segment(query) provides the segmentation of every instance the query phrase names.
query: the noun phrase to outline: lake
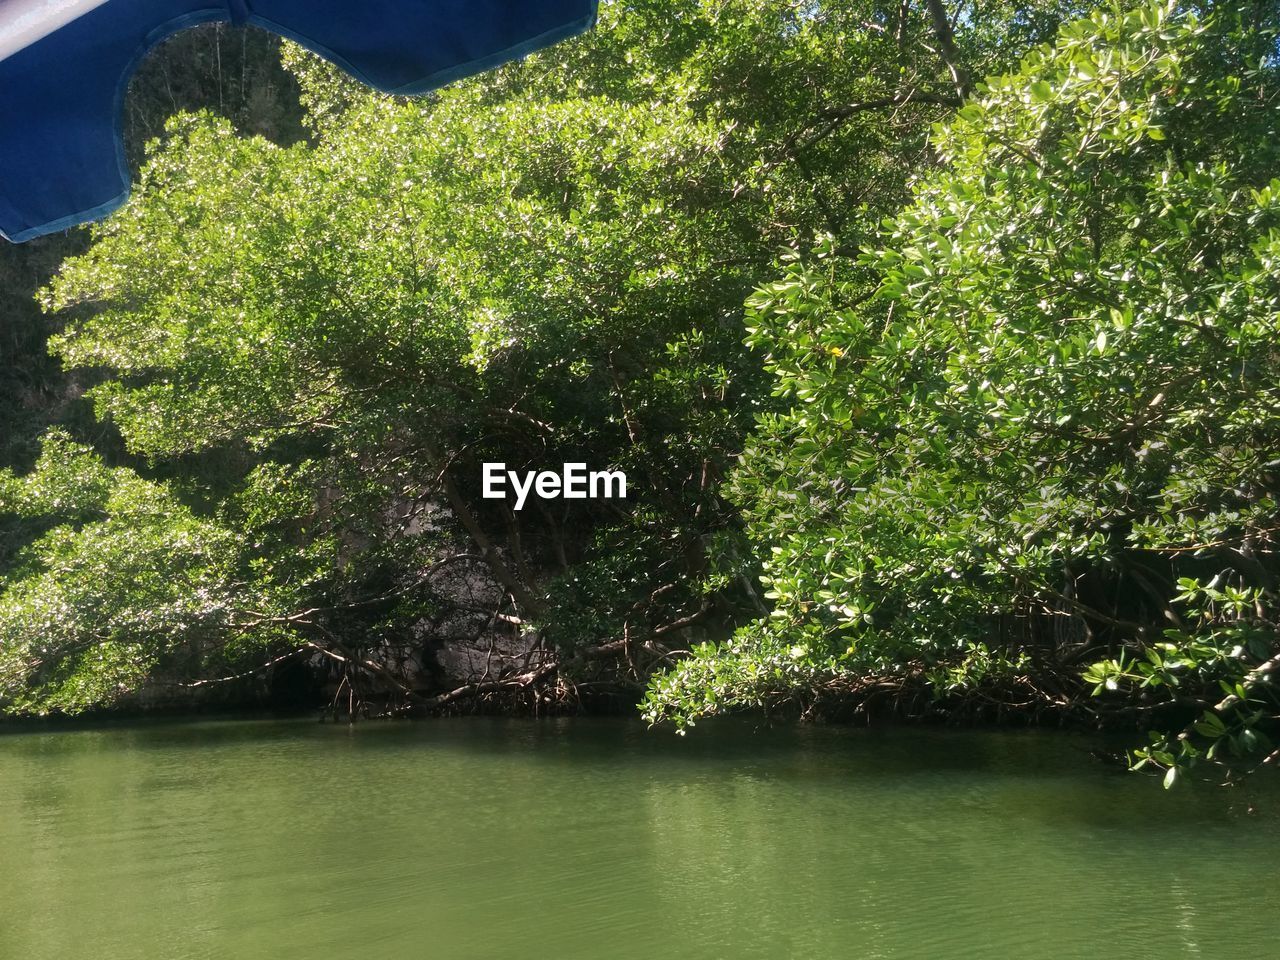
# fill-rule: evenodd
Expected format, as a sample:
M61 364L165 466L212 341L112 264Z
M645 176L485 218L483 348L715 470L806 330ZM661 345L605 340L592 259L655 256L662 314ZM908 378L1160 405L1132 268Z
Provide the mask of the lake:
M1280 956L1280 789L1275 776L1234 792L1200 785L1165 793L1157 781L1109 769L1089 757L1092 740L1056 733L706 724L682 738L623 720L505 720L463 719L335 725L303 720L151 722L0 734L0 960L503 958L855 958L1117 960Z

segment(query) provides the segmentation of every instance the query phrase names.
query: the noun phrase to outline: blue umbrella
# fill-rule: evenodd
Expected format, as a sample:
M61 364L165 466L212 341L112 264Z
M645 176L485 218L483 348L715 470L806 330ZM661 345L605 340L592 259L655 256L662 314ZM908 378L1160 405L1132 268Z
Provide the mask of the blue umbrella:
M328 59L371 87L397 94L417 94L527 54L590 28L596 17L596 0L0 0L0 236L19 242L105 216L124 202L130 189L122 139L122 105L130 75L145 54L161 40L186 27L209 22L250 23L296 41Z

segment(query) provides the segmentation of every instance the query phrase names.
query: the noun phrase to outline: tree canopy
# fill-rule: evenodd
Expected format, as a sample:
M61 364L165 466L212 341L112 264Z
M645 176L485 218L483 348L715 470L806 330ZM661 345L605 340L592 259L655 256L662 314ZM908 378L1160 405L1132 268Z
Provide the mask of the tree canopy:
M1032 702L1079 701L1078 674L1102 696L1090 712L1120 711L1159 728L1141 759L1169 767L1270 752L1263 730L1275 713L1277 473L1277 335L1280 331L1278 99L1275 20L1259 8L1217 10L1208 16L1154 4L1131 12L1105 11L1063 28L1054 46L1033 50L1014 73L989 79L933 138L942 163L919 178L910 203L885 222L878 242L855 258L842 257L828 237L751 297L751 338L790 409L764 416L732 483L764 562L774 614L721 648L707 648L657 684L648 713L687 721L737 703L764 703L849 674L920 674L937 695L1003 680Z
M376 96L294 47L283 58L300 89L308 136L268 141L209 111L178 113L148 152L137 193L50 282L41 301L63 326L50 345L69 370L84 371L97 418L119 434L119 446L55 430L33 470L0 474L0 505L13 541L0 581L0 694L10 712L72 711L115 702L162 678L196 684L300 655L322 658L399 696L434 706L497 692L607 690L685 726L710 713L906 691L1069 713L1157 730L1142 760L1168 768L1268 754L1275 655L1277 229L1275 3L1090 10L1068 3L928 3L639 0L605 4L595 33L416 101ZM537 502L522 511L481 496L481 463L526 471L576 461L628 472L629 500ZM452 692L420 686L435 626L458 609L503 637L501 662ZM457 571L485 585L483 601L459 599Z

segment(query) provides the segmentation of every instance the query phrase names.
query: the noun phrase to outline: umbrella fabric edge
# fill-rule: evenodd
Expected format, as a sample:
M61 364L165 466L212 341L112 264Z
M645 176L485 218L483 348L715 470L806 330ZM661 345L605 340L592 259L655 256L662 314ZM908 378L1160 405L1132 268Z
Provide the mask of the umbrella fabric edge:
M379 83L346 58L300 32L254 13L243 18L237 17L230 22L248 23L293 41L332 63L365 85L391 95L420 95L524 57L561 41L586 32L596 24L598 17L598 0L588 0L588 13L507 48L438 70L405 84L394 86ZM113 98L111 135L114 145L119 191L108 200L46 222L8 233L0 224L0 238L16 244L99 220L109 215L127 203L134 187L126 159L123 116L128 87L140 64L153 49L168 38L186 29L212 22L228 22L227 10L221 7L211 7L182 14L152 29L131 56L118 78Z

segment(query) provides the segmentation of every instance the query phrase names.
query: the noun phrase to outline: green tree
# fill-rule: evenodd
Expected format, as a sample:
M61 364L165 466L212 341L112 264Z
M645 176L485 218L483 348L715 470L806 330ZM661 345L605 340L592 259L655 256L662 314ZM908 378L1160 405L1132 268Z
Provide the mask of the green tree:
M1031 52L1017 73L989 79L932 141L945 165L921 178L910 204L886 223L877 248L849 259L827 239L751 298L752 336L791 409L764 417L734 482L754 539L768 550L765 575L775 615L657 680L647 714L685 722L730 707L808 698L868 675L916 679L936 692L996 687L1009 702L1077 709L1156 729L1136 760L1176 769L1203 757L1223 762L1268 755L1277 705L1280 439L1280 181L1272 180L1280 153L1280 80L1274 3L1219 8L1206 18L1165 3L1098 14L1063 28L1055 45ZM1101 698L1081 705L1081 677Z
M236 570L239 553L235 539L224 527L199 519L167 490L124 468L108 468L89 448L75 443L62 431L48 433L36 468L20 479L0 473L0 511L34 520L37 526L0 601L0 697L12 710L43 713L53 710L72 712L112 702L165 666L198 675L212 649L202 635L235 629L238 606L262 606L264 598L253 598Z
M607 4L594 34L421 100L403 101L363 92L318 63L291 51L314 139L282 148L207 115L179 115L146 164L134 201L95 231L91 250L67 263L45 298L67 325L54 348L69 368L95 371L105 379L90 392L99 416L119 429L130 453L200 519L233 530L239 566L256 573L247 593L286 596L297 578L275 559L315 542L336 542L327 575L304 578L314 591L262 612L328 652L398 642L437 597L426 576L448 560L480 570L502 589L493 620L520 627L529 645L516 678L549 678L556 671L632 684L671 658L690 627L721 631L761 613L754 560L720 487L769 392L759 358L742 349L742 301L776 270L777 252L823 229L853 249L875 237L872 225L906 199L909 176L932 160L928 126L959 105L973 77L1013 59L1058 21L1057 5L979 4L957 17L934 0L919 8L897 3L655 2ZM577 461L627 470L634 496L625 503L579 502L514 511L480 496L480 463L498 459L517 470ZM8 587L15 619L51 585L52 555L39 544ZM209 635L239 635L212 621Z

